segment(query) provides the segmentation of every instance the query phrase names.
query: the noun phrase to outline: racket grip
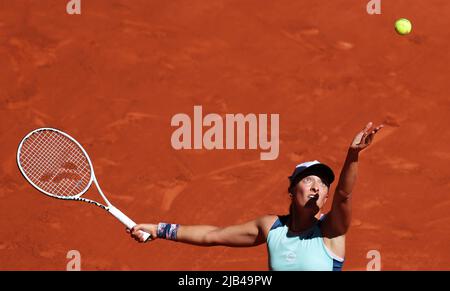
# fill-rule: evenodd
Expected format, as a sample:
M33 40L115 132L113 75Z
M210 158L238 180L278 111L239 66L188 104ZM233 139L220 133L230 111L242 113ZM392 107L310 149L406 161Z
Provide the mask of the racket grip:
M127 226L127 228L131 229L137 224L122 212L118 209L112 205L110 205L109 208L109 212L116 218L126 226ZM143 235L144 241L152 240L151 239L151 235L148 233L144 231L141 231Z

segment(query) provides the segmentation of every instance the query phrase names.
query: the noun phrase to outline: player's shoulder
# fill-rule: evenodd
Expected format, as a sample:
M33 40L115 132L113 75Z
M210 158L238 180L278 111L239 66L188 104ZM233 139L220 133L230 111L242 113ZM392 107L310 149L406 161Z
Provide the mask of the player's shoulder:
M264 215L257 218L256 221L259 227L260 227L263 229L270 229L275 222L279 219L279 216L274 214L266 214L268 215Z

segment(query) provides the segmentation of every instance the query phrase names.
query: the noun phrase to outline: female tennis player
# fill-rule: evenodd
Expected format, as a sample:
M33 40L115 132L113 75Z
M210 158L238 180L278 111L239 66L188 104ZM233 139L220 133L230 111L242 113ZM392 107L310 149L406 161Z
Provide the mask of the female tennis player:
M334 194L331 210L327 214L323 214L322 210L328 198L330 186L334 180L334 174L330 167L318 161L305 162L297 165L289 179L290 183L288 190L291 200L289 215L282 216L272 215L265 215L244 224L222 227L203 225L183 225L166 223L152 224L137 224L132 230L127 230L136 241L143 242L140 230L150 233L153 239L159 238L201 246L249 247L267 243L270 270L341 270L344 262L345 252L345 236L350 226L352 193L357 177L359 153L370 145L375 135L383 126L373 127L370 121L362 131L357 134L350 145Z

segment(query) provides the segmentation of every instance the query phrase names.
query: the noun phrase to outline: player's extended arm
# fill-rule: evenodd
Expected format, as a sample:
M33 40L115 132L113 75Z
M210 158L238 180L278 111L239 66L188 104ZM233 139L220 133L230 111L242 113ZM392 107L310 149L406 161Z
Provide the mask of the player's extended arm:
M177 241L204 246L216 246L220 245L224 246L243 247L255 246L265 242L264 236L258 220L254 220L243 224L224 227L206 226L179 226Z
M201 246L218 246L245 247L256 246L265 242L264 226L268 224L271 218L273 221L273 216L265 216L242 224L224 227L220 227L208 225L178 225L176 232L176 241ZM143 230L151 233L153 238L158 237L158 225L154 224L138 224L132 229L131 234L133 238L140 242L142 241L140 235L139 230Z
M351 195L357 178L359 153L364 149L370 145L375 135L384 125L381 125L372 129L372 123L370 121L362 131L358 133L351 144L346 157L333 198L332 208L326 220L326 227L329 233L333 236L339 236L344 234L347 232L351 222Z

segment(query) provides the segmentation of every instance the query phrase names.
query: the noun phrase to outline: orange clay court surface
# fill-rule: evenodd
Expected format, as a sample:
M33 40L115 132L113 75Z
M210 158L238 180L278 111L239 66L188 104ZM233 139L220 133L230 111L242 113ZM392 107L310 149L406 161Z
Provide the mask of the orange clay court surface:
M51 199L32 188L20 174L15 161L18 143L31 129L47 126L59 128L71 134L84 145L92 160L100 184L110 200L136 222L227 225L240 223L268 213L285 214L288 210L287 177L298 162L317 159L327 163L339 174L349 144L354 136L369 121L386 124L370 148L361 154L359 178L354 193L353 224L348 234L345 270L366 270L369 250L380 250L383 270L450 270L450 176L449 91L450 2L445 0L382 1L382 15L367 15L365 1L260 1L256 0L190 1L96 0L82 2L82 15L68 15L65 10L66 1L21 1L0 1L0 216L0 270L66 270L68 250L78 250L81 254L81 269L87 270L267 270L266 245L250 248L200 247L159 240L149 244L138 244L127 235L122 224L100 209L88 204ZM174 150L169 141L175 128L170 126L171 117L179 112L193 116L193 105L202 105L204 114L280 113L280 152L277 160L260 161L260 150ZM413 22L413 32L407 36L398 36L393 29L395 19L405 17ZM97 193L91 190L86 196L96 198Z

